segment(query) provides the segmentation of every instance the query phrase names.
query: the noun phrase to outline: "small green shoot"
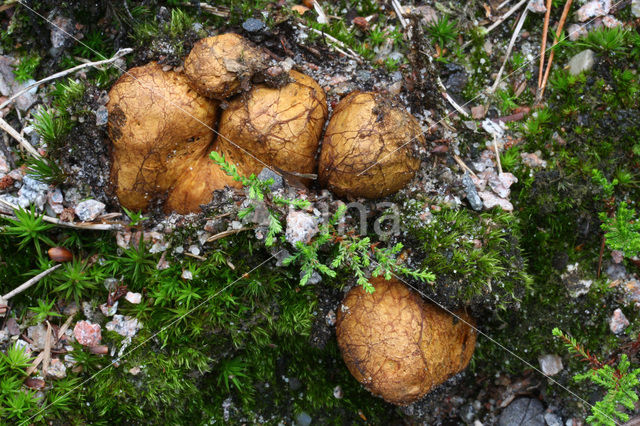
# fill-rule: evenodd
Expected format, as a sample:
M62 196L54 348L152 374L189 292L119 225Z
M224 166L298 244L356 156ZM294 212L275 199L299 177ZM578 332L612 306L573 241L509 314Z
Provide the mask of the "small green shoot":
M442 48L444 48L451 43L456 41L458 34L455 20L449 21L448 14L438 18L438 20L427 27L427 32L438 45Z
M601 211L600 218L602 222L601 227L605 232L606 244L610 249L623 251L626 257L633 257L640 254L640 220L635 214L635 210L627 207L627 203L623 202L618 206L616 214L612 217Z
M71 129L71 124L68 118L57 114L56 110L40 107L33 117L33 125L35 129L48 145L56 145L61 141L63 137L67 135Z
M42 215L37 214L33 205L29 210L22 209L21 207L14 211L15 219L6 217L3 219L7 221L12 225L5 227L4 232L8 235L20 238L19 249L23 249L27 246L32 243L35 247L39 257L42 256L41 243L51 246L55 245L51 239L45 235L45 232L55 226L45 223L44 224Z
M37 307L31 307L28 309L35 313L35 315L33 318L34 323L38 324L44 321L49 317L62 317L62 315L54 310L55 300L48 302L39 298Z
M27 174L36 180L52 185L56 185L64 182L66 175L62 169L52 160L44 157L34 158L30 157L27 161Z
M34 74L39 65L41 58L37 55L29 55L22 58L19 64L15 67L13 71L16 81L22 83L34 78Z
M588 363L590 368L587 372L575 375L574 380L578 382L589 380L605 389L606 393L603 399L595 403L591 409L591 415L586 419L589 424L599 425L614 426L618 424L617 420L627 422L630 416L626 413L619 410L621 406L629 410L634 410L635 404L639 399L635 389L640 383L638 379L640 368L630 370L630 363L626 354L622 354L618 363L615 367L601 361L584 348L572 337L563 333L557 326L552 330L553 335L562 339L568 351L573 355Z

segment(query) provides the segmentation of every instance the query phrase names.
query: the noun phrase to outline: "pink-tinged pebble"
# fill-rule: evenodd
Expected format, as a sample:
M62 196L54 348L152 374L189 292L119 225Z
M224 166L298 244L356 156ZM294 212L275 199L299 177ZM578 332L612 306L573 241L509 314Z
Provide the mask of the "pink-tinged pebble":
M94 346L99 344L101 340L101 328L99 324L93 324L87 321L82 320L77 323L74 328L74 336L77 342L84 346Z
M125 299L129 302L133 304L139 304L141 301L141 294L139 293L127 292L126 296L125 294Z

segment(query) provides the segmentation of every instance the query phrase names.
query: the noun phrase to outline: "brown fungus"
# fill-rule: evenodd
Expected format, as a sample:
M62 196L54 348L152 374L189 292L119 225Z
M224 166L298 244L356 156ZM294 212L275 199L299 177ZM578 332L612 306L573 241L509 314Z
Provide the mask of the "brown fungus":
M211 98L223 100L239 92L244 84L248 86L251 77L257 72L267 67L266 55L242 36L232 33L228 33L202 39L195 44L184 63L184 70L192 85L201 94Z
M314 173L316 168L316 156L320 137L328 112L324 90L312 78L295 71L290 71L290 76L293 81L280 88L270 88L263 85L254 86L251 91L232 100L221 116L219 131L221 136L219 140L220 148L224 153L228 153L242 165L242 170L247 174L258 174L266 165L289 172L294 172L306 174Z
M368 293L359 286L351 289L343 301L337 316L337 340L347 367L355 378L374 394L393 404L407 405L421 398L434 387L466 368L474 351L476 336L475 331L467 324L474 324L473 319L463 311L456 313L464 322L431 303L425 302L419 295L397 280L387 280L372 277L371 282L375 288L374 293Z
M370 198L381 198L396 192L408 183L414 176L420 165L420 159L414 151L416 145L424 145L425 141L420 126L415 118L382 94L371 92L353 92L339 102L330 120L323 140L318 172L321 183L340 196L346 196Z
M325 92L313 79L296 71L289 71L275 88L260 83L251 87L250 80L259 81L266 72L266 55L238 34L224 34L200 40L194 47L185 61L184 74L172 71L163 72L161 66L155 63L131 69L116 82L110 91L108 132L113 143L111 178L121 205L133 210L145 210L153 200L163 201L165 210L187 213L196 211L211 200L213 192L227 185L240 186L207 157L212 150L218 151L244 175L258 174L265 165L279 171L308 175L318 171L320 182L339 195L372 198L384 197L400 189L413 177L420 163L414 147L424 143L419 124L410 114L381 94L356 92L349 95L339 103L328 125L318 161L319 140L328 114ZM213 140L219 101L223 99L227 107L220 117L218 138Z
M217 117L217 103L201 96L190 87L184 75L172 71L164 72L161 66L154 62L144 66L131 69L116 82L110 91L107 107L109 116L108 131L113 144L111 177L116 189L116 195L123 206L133 210L145 210L152 199L163 199L180 182L193 180L192 175L200 172L201 163L212 169L212 161L203 161L214 148L213 133L210 129ZM167 208L184 213L198 209L198 203L209 202L212 191L235 183L220 170L214 170L209 178L209 187L190 188L188 197L172 197L177 200Z

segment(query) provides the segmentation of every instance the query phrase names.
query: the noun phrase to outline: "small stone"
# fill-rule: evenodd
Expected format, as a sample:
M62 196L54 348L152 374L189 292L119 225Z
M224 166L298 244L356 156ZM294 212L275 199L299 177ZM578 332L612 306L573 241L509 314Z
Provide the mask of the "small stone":
M309 214L301 211L294 210L290 210L287 216L286 240L291 244L295 246L297 242L307 243L319 232L318 227L317 218L316 218Z
M314 285L318 284L322 281L322 277L317 271L313 271L310 278L307 280L306 284L310 285ZM300 271L300 278L301 278L305 275L303 271Z
M283 187L283 180L282 176L278 174L271 169L265 167L260 172L257 177L261 181L266 181L269 179L273 179L273 183L270 188L273 190L279 189Z
M539 400L530 398L517 398L504 409L499 418L499 426L511 426L515 425L522 426L545 426L544 415L544 409L542 404Z
M622 262L624 258L624 254L622 251L618 250L614 250L611 252L611 256L614 263L618 264L622 263Z
M7 329L1 329L0 332L0 344L2 344L9 340L9 333Z
M587 3L577 10L576 15L579 21L583 22L591 18L600 16L604 16L608 14L611 8L611 0L594 0Z
M47 193L49 188L48 184L39 181L26 174L22 179L23 184L18 193L18 205L23 208L27 208L33 204L40 210L42 210L47 200Z
M485 116L487 111L484 105L477 105L471 108L472 119L483 119Z
M15 59L9 56L0 56L0 94L8 97L23 90L28 86L36 81L32 79L23 82L19 82L15 79L14 68L17 64ZM15 100L15 106L20 110L24 111L29 109L37 100L37 93L38 87L36 86L20 96Z
M6 174L10 171L10 167L5 155L3 152L0 152L0 177L1 177Z
M312 421L311 417L308 413L304 412L300 412L295 418L295 425L298 426L307 426L311 425Z
M553 376L559 373L563 368L562 360L561 357L555 354L547 354L539 357L538 359L540 366L543 373L548 376Z
M640 0L632 0L631 5L631 12L634 17L639 18L640 18Z
M118 280L115 278L106 278L103 283L104 286L106 290L111 293L115 291L118 287Z
M563 426L562 418L559 416L553 413L545 413L544 417L545 421L548 426Z
M125 337L132 337L142 328L142 324L136 319L128 316L114 315L113 320L109 322L105 326L107 330L116 332L121 335Z
M546 168L547 162L540 158L541 152L537 151L534 153L528 153L524 152L520 154L522 160L525 165L531 168L536 168L540 167L542 168Z
M602 17L602 23L603 23L605 27L610 28L622 27L623 23L614 17L609 15Z
M576 41L580 38L585 37L588 33L584 25L578 24L571 24L567 29L569 39L572 41Z
M117 300L113 305L110 306L105 303L100 305L100 309L103 314L104 315L108 317L112 316L117 312L118 302Z
M92 221L102 214L105 208L105 204L96 200L91 199L89 200L83 201L77 204L74 210L76 215L80 220L84 222L88 222Z
M43 323L37 325L28 327L27 331L27 335L33 343L32 345L35 350L43 350L46 344L47 328Z
M74 336L77 342L84 346L94 346L99 344L101 340L101 328L99 324L94 324L88 321L83 320L77 323L74 328Z
M615 262L608 265L606 271L607 276L611 281L622 280L626 277L627 271L624 265L620 263L615 263Z
M105 106L101 106L96 109L95 113L96 117L96 126L102 126L107 124L108 120L108 112L106 107Z
M265 26L264 22L258 19L252 18L248 18L242 25L243 29L248 32L252 33L260 31L265 28Z
M510 194L510 186L518 181L516 177L512 174L507 172L508 173L501 173L499 174L491 173L487 176L487 180L491 188L496 194L502 198L507 198Z
M334 326L336 323L337 318L336 314L334 310L331 310L326 314L325 319L326 324L330 326Z
M333 392L334 398L338 399L342 399L343 397L343 391L340 385L338 385L334 388Z
M73 33L74 25L73 21L69 18L59 15L54 18L52 22L52 28L51 32L50 37L52 48L57 49L61 49L64 45L66 40L70 39L68 35Z
M48 191L47 196L47 202L52 211L56 214L60 214L64 210L63 201L63 196L61 191L57 188L53 189L55 190Z
M576 298L588 293L589 289L593 282L592 280L584 279L577 263L567 265L566 270L561 276L561 278L568 291L571 298Z
M132 368L129 371L129 373L135 376L136 375L138 375L141 371L140 367L137 366Z
M49 367L47 370L47 376L52 378L61 379L66 377L66 367L62 361L57 358L52 358Z
M194 244L189 246L188 249L190 253L197 256L200 255L200 251L201 253L200 247Z
M193 273L189 270L186 269L182 271L181 277L186 280L192 280L193 278Z
M513 206L508 200L501 198L497 196L492 192L488 191L481 191L477 193L482 198L485 209L490 209L497 206L506 211L513 211Z
M481 210L483 206L482 200L478 194L476 187L469 174L465 173L463 177L462 181L465 191L467 198L472 208L477 211Z
M125 294L125 299L129 302L133 304L137 304L141 303L141 299L142 295L139 293L127 292L126 296Z
M425 5L412 8L411 13L420 16L422 24L427 25L435 22L438 20L438 16L436 10L430 6Z
M544 0L533 0L528 4L528 8L531 12L538 13L544 13L546 12L546 8Z
M581 72L590 70L595 63L595 54L591 49L586 49L572 57L568 64L570 75L579 75Z
M625 329L629 324L628 320L620 308L617 308L613 313L612 317L610 318L609 325L611 331L615 334L619 334L623 333Z
M6 325L7 329L7 330L11 336L15 336L20 334L20 329L15 318L14 317L10 317L7 321Z

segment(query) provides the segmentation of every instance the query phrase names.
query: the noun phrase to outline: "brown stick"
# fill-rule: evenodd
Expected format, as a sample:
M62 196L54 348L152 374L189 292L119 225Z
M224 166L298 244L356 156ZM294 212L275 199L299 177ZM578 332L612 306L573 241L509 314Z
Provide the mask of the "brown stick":
M0 129L4 130L8 134L12 137L31 155L36 158L40 158L42 157L32 145L5 120L0 116Z
M554 56L554 52L553 48L557 45L559 39L571 6L573 0L567 0L564 7L559 23L558 27L556 31L556 36L554 40L545 72L544 76L536 101L537 104L542 100L548 79L552 64Z
M62 264L57 264L35 276L13 290L1 297L0 299L7 300L29 288L47 275L59 268Z
M545 52L546 48L547 36L549 24L551 8L552 4L552 0L547 0L545 16L542 37L540 59L539 71L538 86L538 90L541 87L544 69Z

